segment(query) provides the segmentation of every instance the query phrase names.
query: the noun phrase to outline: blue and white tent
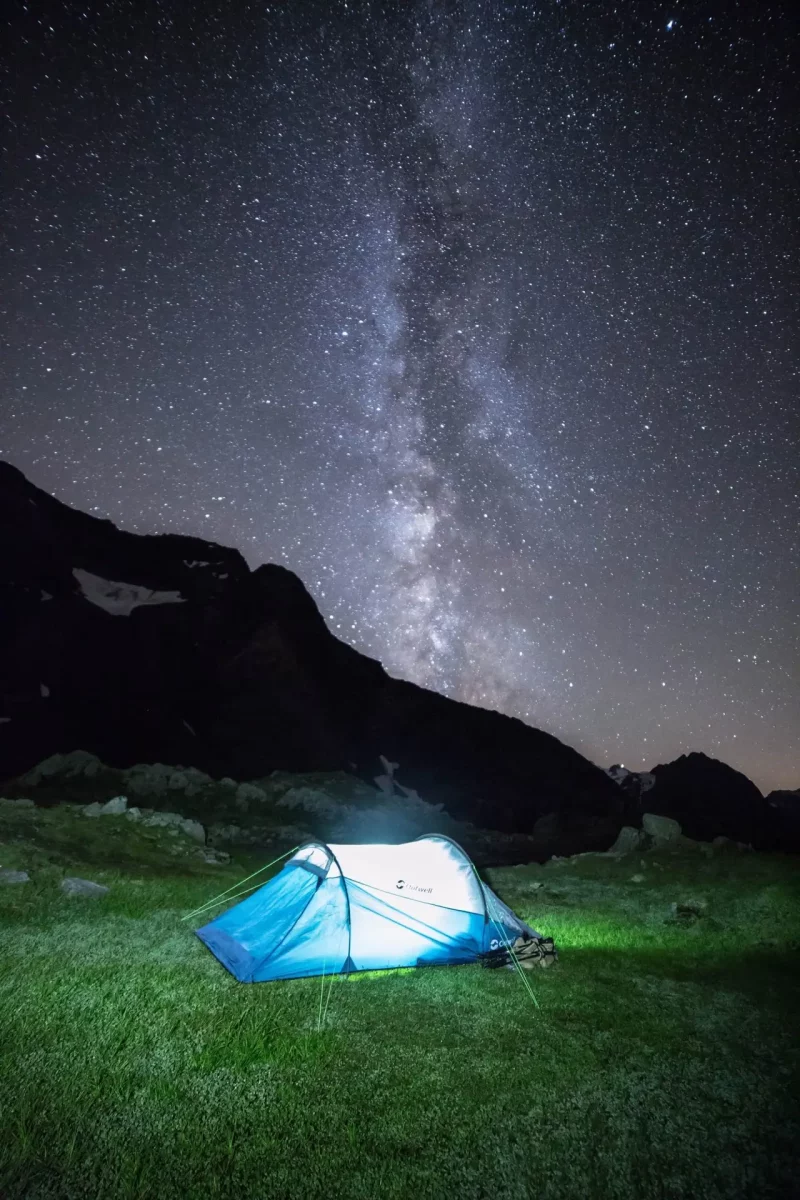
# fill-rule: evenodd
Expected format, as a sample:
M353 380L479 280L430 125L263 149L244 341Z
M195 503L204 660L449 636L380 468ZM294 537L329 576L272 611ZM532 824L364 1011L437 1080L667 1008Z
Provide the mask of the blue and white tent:
M239 981L254 982L410 966L470 963L487 951L511 943L519 936L537 936L482 882L464 849L444 835L426 835L412 842L395 845L331 845L311 841L299 849L276 876L247 898L198 930L196 934Z

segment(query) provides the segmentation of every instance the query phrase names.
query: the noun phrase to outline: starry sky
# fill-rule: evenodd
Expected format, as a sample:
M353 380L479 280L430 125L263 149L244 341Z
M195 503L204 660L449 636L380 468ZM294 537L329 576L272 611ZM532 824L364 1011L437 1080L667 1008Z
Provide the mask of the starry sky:
M301 575L335 633L400 676L555 733L598 763L644 769L696 748L726 760L765 789L800 786L800 667L797 632L800 414L798 360L795 28L789 4L542 2L174 3L140 0L44 3L4 8L2 282L0 454L57 497L136 532L185 532L239 547L251 565L280 561Z

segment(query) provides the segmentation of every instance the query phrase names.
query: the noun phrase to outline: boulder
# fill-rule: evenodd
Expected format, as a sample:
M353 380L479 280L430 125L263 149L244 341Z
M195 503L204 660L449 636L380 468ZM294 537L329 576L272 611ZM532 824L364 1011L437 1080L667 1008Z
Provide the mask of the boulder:
M128 819L135 821L141 820L142 814L141 809L135 805L126 810L125 814Z
M24 884L31 880L27 872L8 869L0 869L0 885Z
M641 831L630 826L623 826L618 835L614 843L610 848L609 853L617 855L624 855L635 851L640 848L643 839Z
M101 806L99 815L121 815L125 813L127 809L127 797L120 795L112 798Z
M86 817L90 817L92 818L100 816L103 810L103 805L98 802L94 802L82 807L82 814Z
M14 806L18 808L31 808L35 807L34 801L28 798L18 798L12 799L0 798L0 804L4 804L10 806Z
M267 800L267 794L265 790L258 786L250 783L243 783L236 786L235 801L236 807L242 811L247 811L251 803L262 804Z
M290 788L277 802L283 807L291 809L299 809L313 816L327 818L335 818L341 814L343 806L323 791L305 786Z
M211 777L196 768L189 767L176 769L171 774L168 781L168 790L175 791L181 791L187 796L192 796L199 793L212 782Z
M125 785L130 792L139 795L149 795L158 796L166 794L173 768L157 761L151 764L137 764L124 772Z
M643 832L652 840L652 848L658 848L678 841L682 833L681 826L676 820L648 812L643 814L642 821Z
M65 877L61 883L61 891L69 896L99 897L109 893L109 888L91 881L86 880L78 877Z
M66 754L55 754L41 762L22 776L22 782L34 787L45 780L59 777L72 778L79 776L90 778L96 776L102 765L100 759L93 754L82 750L76 750Z

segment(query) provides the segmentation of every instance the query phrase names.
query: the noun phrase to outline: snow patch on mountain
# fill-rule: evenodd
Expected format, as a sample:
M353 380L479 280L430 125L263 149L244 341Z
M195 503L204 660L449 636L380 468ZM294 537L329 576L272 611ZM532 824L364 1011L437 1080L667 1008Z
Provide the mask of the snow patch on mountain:
M79 568L74 568L72 573L79 584L84 598L112 615L128 616L136 607L186 602L178 591L155 591L142 586L115 581L110 581Z
M620 765L615 765L606 769L605 772L611 779L619 785L623 786L626 780L636 781L641 795L648 791L654 786L656 779L654 774L647 772L633 772Z

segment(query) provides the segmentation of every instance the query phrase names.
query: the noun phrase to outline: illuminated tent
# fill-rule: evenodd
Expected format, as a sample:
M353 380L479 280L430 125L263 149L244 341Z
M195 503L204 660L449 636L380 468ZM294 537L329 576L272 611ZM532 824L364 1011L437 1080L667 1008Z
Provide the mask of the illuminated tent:
M475 961L482 953L513 942L518 936L537 936L481 881L472 862L462 848L446 836L430 835L399 845L330 845L313 841L300 848L277 875L250 896L198 930L196 934L239 981L254 982L409 966L458 964Z

